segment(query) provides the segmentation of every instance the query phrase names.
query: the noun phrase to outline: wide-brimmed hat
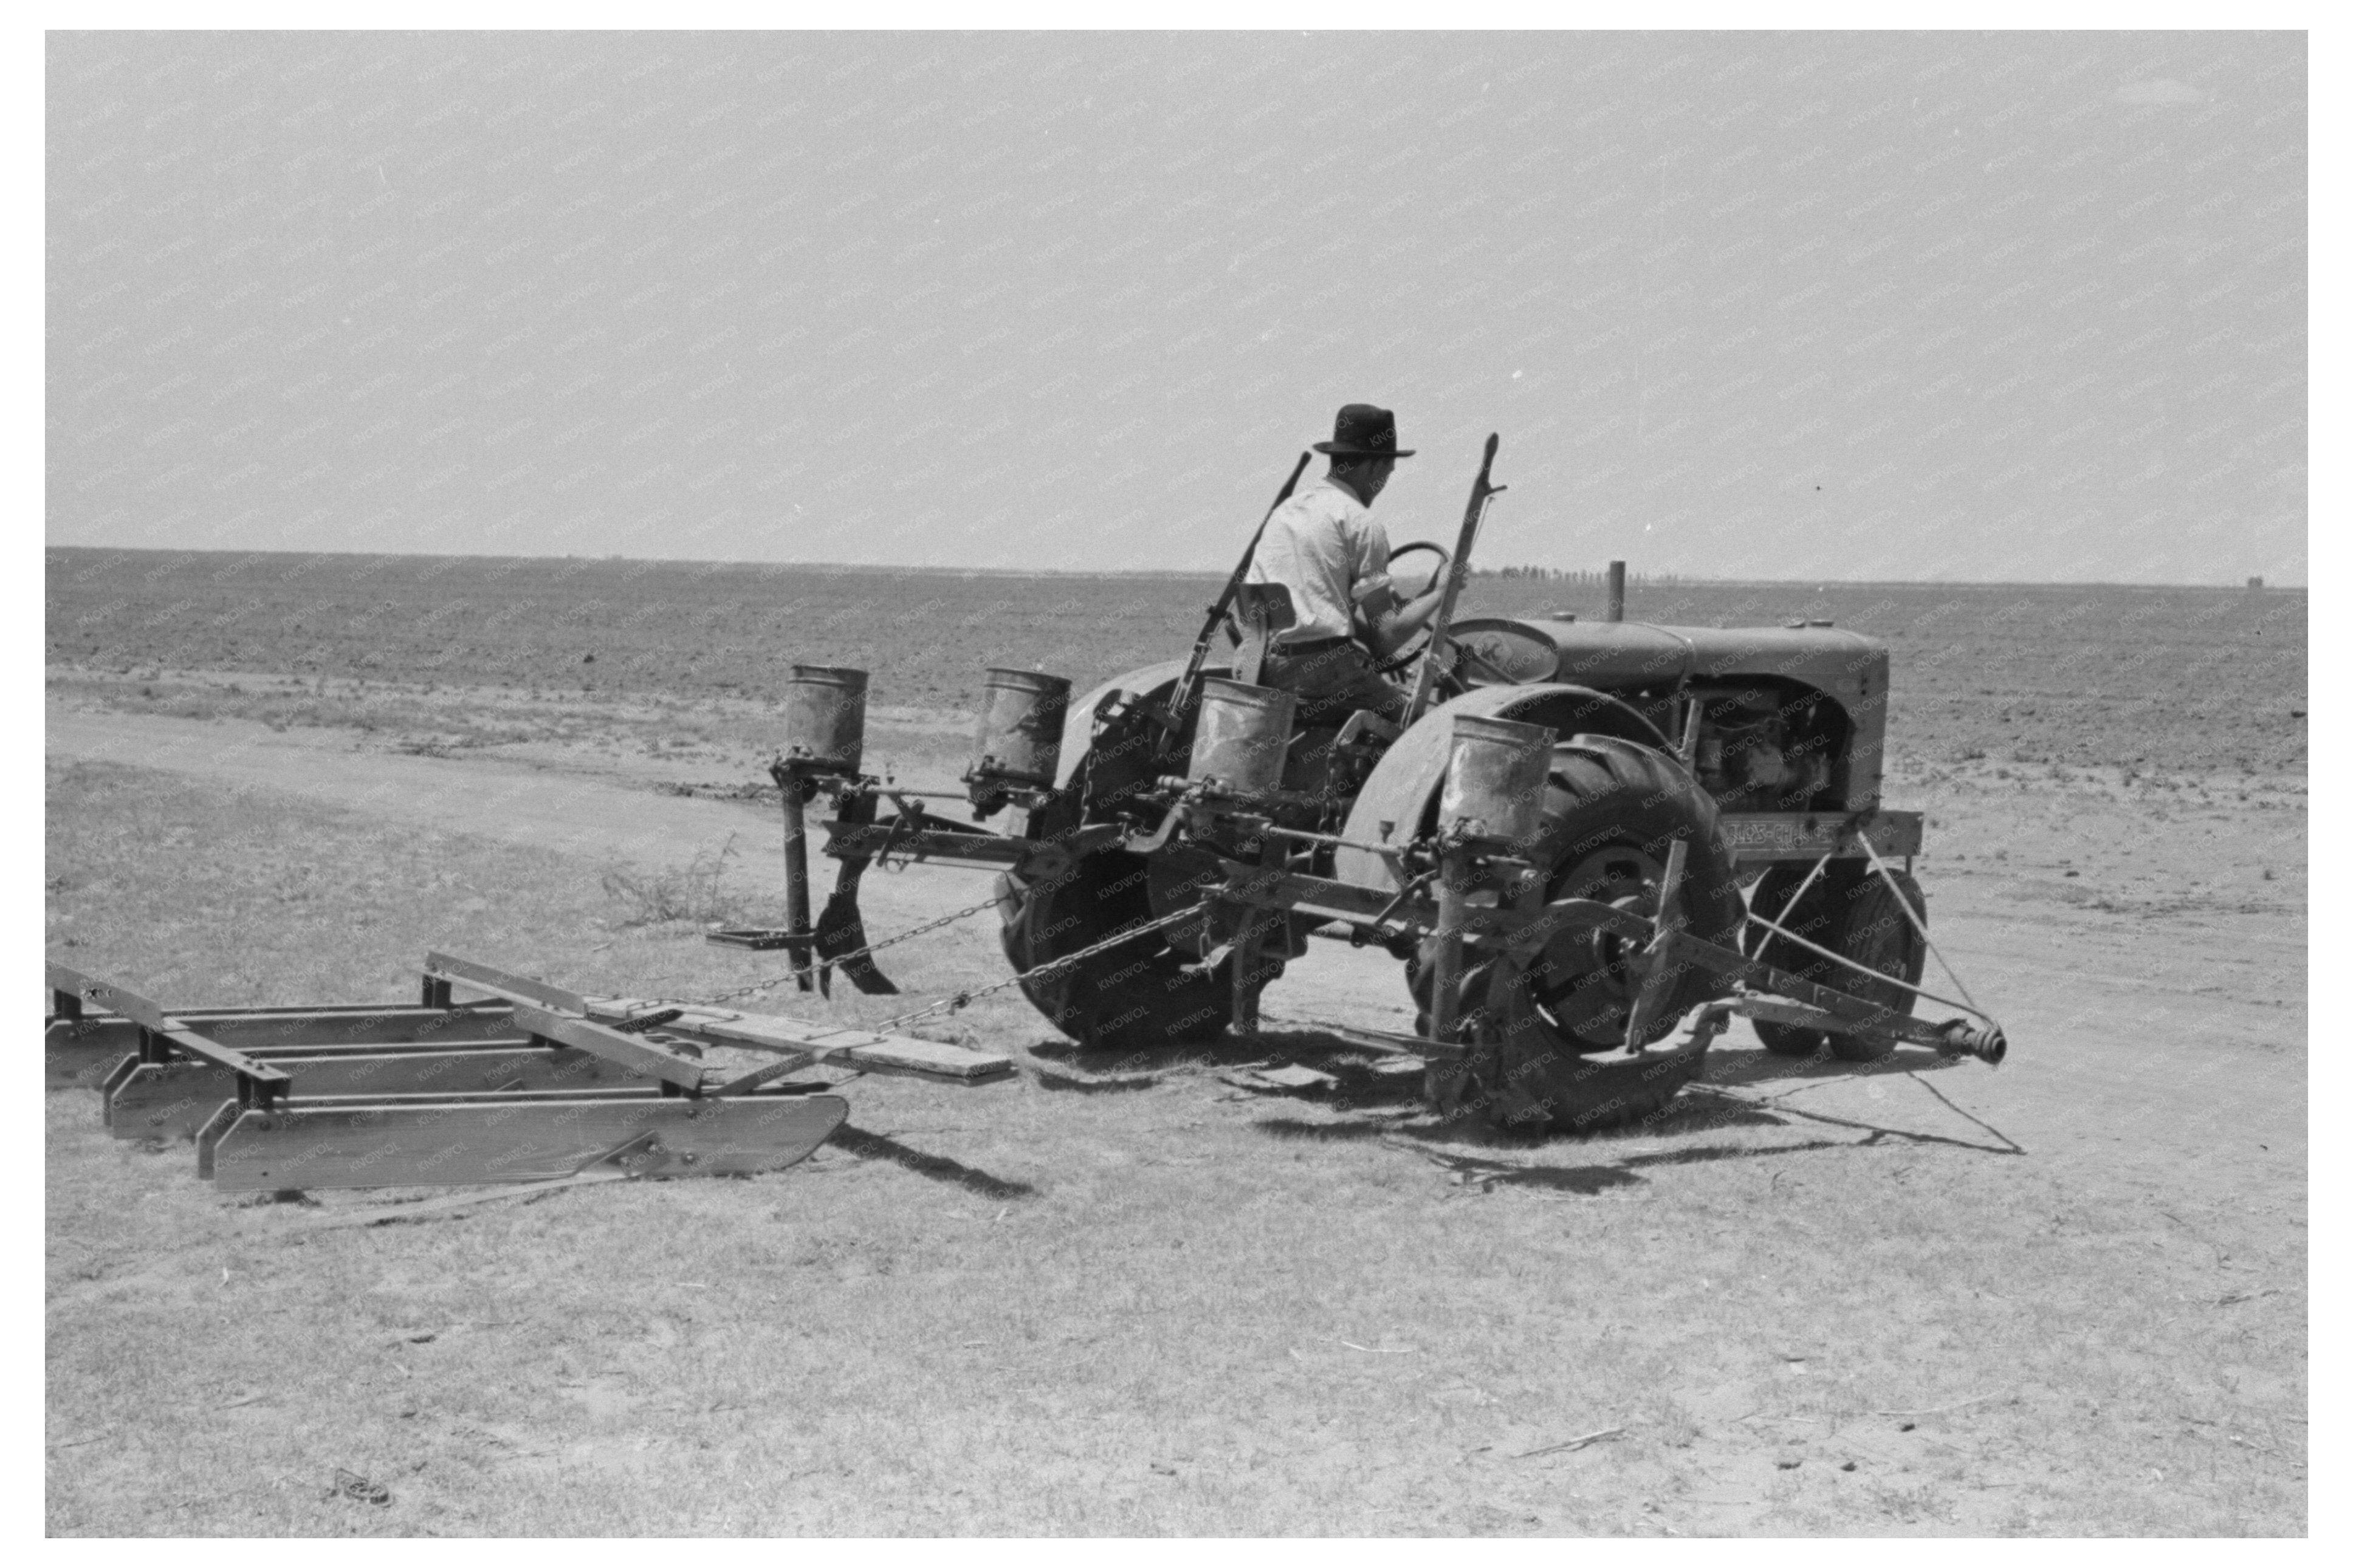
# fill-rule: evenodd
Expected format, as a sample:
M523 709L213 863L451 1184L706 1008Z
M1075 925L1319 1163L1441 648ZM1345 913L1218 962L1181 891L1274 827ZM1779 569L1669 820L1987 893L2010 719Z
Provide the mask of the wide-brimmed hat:
M1353 404L1342 406L1335 417L1333 440L1314 444L1314 450L1335 457L1380 457L1401 458L1415 455L1411 450L1398 450L1394 412L1369 405Z

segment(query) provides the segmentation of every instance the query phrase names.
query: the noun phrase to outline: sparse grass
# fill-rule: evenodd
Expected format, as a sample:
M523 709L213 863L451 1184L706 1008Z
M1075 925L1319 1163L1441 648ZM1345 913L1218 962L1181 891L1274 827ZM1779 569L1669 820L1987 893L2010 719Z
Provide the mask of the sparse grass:
M1594 1140L1487 1146L1406 1136L1377 1095L1345 1108L1233 1091L1207 1058L1125 1064L1123 1092L1054 1091L1040 1074L1090 1082L1019 1001L998 995L959 1017L988 1045L1024 1051L1022 1081L965 1092L871 1079L851 1089L853 1135L774 1177L604 1186L422 1225L300 1234L310 1209L219 1198L195 1181L185 1145L154 1152L107 1139L86 1091L48 1100L48 1530L57 1534L2084 1532L2291 1533L2304 1529L2303 1258L2242 1237L2251 1213L2301 1193L2211 1170L2195 1194L2148 1191L2146 1172L2060 1138L2021 1157L1945 1121L1900 1073L1762 1109L1700 1092L1652 1128ZM64 956L182 1005L399 998L427 944L641 994L709 993L745 970L678 925L616 925L591 864L128 768L81 764L50 771L51 944ZM1002 973L988 933L963 927L923 957L939 987ZM337 1466L388 1485L388 1508L321 1497ZM1570 1454L1513 1456L1612 1425L1628 1435ZM835 1016L878 1017L904 999L838 998ZM1722 1074L1728 1080L1786 1069L1731 1050ZM1863 1127L1808 1119L1845 1093Z
M698 851L684 867L642 871L625 865L608 866L599 877L603 891L624 910L617 923L628 927L683 922L697 925L742 922L751 906L750 896L728 883L728 862L736 854L734 835L715 851Z

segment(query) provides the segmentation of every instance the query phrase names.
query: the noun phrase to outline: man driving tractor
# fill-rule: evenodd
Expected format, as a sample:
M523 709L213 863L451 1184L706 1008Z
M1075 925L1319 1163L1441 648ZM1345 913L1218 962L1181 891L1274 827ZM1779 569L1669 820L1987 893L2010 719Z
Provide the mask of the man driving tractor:
M1314 446L1331 458L1327 476L1283 503L1271 516L1255 552L1247 580L1253 584L1280 584L1289 592L1295 620L1269 647L1260 682L1297 695L1302 724L1334 723L1359 709L1395 721L1402 719L1409 696L1380 675L1379 663L1393 657L1431 621L1443 591L1438 583L1409 602L1400 602L1387 571L1391 551L1384 528L1367 514L1398 460L1414 453L1398 448L1393 411L1364 404L1350 404L1337 411L1333 439Z

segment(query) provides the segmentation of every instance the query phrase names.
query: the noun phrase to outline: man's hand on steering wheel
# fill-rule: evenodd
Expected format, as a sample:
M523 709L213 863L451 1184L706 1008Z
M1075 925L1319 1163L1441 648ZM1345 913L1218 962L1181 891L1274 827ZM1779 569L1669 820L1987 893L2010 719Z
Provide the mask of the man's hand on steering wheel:
M1403 558L1417 552L1433 554L1439 558L1439 563L1430 579L1431 587L1417 597L1423 597L1441 585L1451 566L1451 554L1442 546L1432 541L1415 541L1391 550L1388 564L1392 567ZM1409 637L1408 644L1384 659L1376 653L1374 662L1378 672L1386 677L1399 672L1426 652L1430 639L1425 627L1416 639ZM1375 647L1369 635L1364 638L1368 647Z

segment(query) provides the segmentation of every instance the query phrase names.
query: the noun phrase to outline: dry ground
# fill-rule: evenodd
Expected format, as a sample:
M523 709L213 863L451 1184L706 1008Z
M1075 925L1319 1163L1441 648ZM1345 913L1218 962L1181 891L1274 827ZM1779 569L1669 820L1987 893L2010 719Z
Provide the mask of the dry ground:
M1072 678L1081 689L1187 646L1218 579L1178 576L1059 576L670 563L58 550L48 551L47 640L53 683L102 693L108 702L192 715L373 726L446 747L625 737L674 751L732 737L755 746L772 742L773 700L791 661L849 665L871 671L875 703L907 711L967 709L987 664L1020 664ZM1916 763L2113 768L2211 778L2301 774L2306 751L2306 595L2295 590L1777 583L1635 585L1627 606L1634 619L1698 626L1776 626L1791 617L1821 617L1888 640L1894 651L1890 731L1893 754ZM1466 588L1464 614L1599 613L1599 590L1562 582L1480 576ZM1389 519L1393 538L1412 536L1412 519Z
M1388 961L1323 943L1267 999L1284 1034L1216 1060L1078 1063L1018 998L977 1003L948 1032L1020 1055L1020 1081L967 1092L867 1079L852 1088L852 1129L803 1167L765 1179L605 1186L427 1224L305 1234L313 1209L217 1199L195 1181L189 1152L110 1142L87 1092L49 1097L48 1498L51 1532L1755 1532L2299 1533L2306 1528L2305 818L2300 771L2021 764L1953 746L1910 752L1893 802L1932 813L1925 879L1946 950L2015 1042L2000 1072L1907 1056L1878 1072L1823 1074L1730 1041L1676 1116L1639 1134L1516 1145L1448 1139L1310 1021L1398 1024L1403 996ZM51 952L183 1005L398 998L427 944L597 987L697 995L744 982L774 959L711 948L600 890L600 872L707 867L733 835L732 896L772 914L774 826L759 805L681 789L742 778L740 726L684 760L652 747L661 714L440 754L415 731L165 717L65 670L49 724ZM974 922L890 955L913 1001L1003 973L990 931ZM969 877L921 869L868 879L870 928L888 931L982 895ZM1282 1055L1340 1070L1337 1099L1266 1097L1230 1087L1218 1067ZM876 735L919 778L954 748L954 715L902 710ZM386 1507L321 1496L339 1466L389 1486ZM830 1010L871 1020L892 1004L853 997Z

